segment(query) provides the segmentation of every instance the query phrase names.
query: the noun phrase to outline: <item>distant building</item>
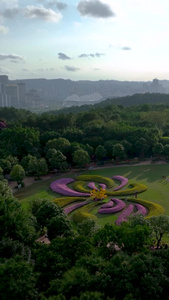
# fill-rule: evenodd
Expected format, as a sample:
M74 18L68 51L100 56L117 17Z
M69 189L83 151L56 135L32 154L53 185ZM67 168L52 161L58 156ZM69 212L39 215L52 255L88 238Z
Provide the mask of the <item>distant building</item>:
M13 84L7 84L6 87L6 92L9 97L10 97L11 101L11 106L15 107L19 107L20 106L19 103L19 95L18 86Z
M31 90L27 93L26 94L26 106L29 107L34 107L39 106L41 100L39 94L38 96L37 90L31 89L33 90Z
M6 92L6 88L5 84L4 84L0 82L0 107L7 107L11 105L11 100L10 96L8 96Z
M8 84L8 80L9 82L8 77L9 76L4 75L0 75L0 82L4 84Z
M17 83L18 89L18 100L19 106L20 106L22 107L26 105L26 91L25 84L26 83L20 82Z

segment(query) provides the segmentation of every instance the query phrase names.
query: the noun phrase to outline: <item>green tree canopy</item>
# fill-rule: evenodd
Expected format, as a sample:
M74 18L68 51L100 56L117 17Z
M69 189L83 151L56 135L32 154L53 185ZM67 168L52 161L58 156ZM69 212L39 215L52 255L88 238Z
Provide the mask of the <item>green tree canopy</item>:
M10 173L11 179L15 181L17 181L17 183L18 185L22 183L22 182L25 177L25 172L22 166L18 164L14 165Z
M73 162L80 167L82 167L89 163L90 162L90 158L87 152L88 151L86 151L82 149L78 149L80 150L76 150L73 155Z

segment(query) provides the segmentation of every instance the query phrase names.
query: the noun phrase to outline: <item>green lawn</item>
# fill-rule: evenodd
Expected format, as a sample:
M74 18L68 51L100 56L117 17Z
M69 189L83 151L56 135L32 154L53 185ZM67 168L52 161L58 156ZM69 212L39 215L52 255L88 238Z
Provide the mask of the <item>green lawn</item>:
M147 190L137 197L143 199L160 204L165 209L165 213L169 215L169 182L163 179L162 180L162 176L169 176L169 164L157 165L151 164L153 165L136 166L116 167L101 169L97 169L90 171L86 171L82 173L84 174L99 175L112 178L111 177L115 175L120 175L128 178L130 183L136 182L144 184L147 186ZM49 187L49 184L60 177L57 176L45 181L41 181L34 184L28 187L22 189L15 195L21 202L26 209L30 200L34 198L40 197L45 198L52 200L57 197L61 197L61 196L52 192ZM98 218L98 223L103 225L108 222L114 222L118 215L104 215L98 214L98 208L96 208L92 211ZM73 173L66 175L61 177L74 177Z

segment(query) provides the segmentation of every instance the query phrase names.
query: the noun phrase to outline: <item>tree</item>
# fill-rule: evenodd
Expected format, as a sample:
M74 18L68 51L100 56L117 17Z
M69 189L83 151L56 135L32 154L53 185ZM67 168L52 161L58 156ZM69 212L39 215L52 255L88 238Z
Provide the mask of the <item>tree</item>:
M1 273L0 288L1 299L4 300L10 299L14 300L23 299L36 299L37 295L37 291L35 286L36 282L36 278L34 273L33 272L33 266L31 262L25 261L23 260L21 256L17 256L17 257L13 259L13 258L7 260L1 261L0 266Z
M164 235L169 233L169 216L167 215L158 215L160 216L155 216L150 218L147 222L148 222L148 224L152 230L152 233L156 240L156 244L157 250L160 246L161 242Z
M163 156L164 154L165 158L167 158L168 160L169 156L169 144L165 144L167 145L164 145L162 153Z
M80 223L78 227L78 233L83 236L88 237L90 237L94 235L99 228L99 227L96 222L95 220L88 218L87 219Z
M125 154L125 150L122 144L118 143L114 145L113 148L112 155L117 159L123 159L127 156Z
M7 155L10 155L18 157L20 159L29 154L31 154L37 156L39 155L40 149L39 132L37 129L31 128L13 127L15 128L8 128L4 130L0 133L0 140L2 148L5 150Z
M9 237L14 240L19 240L17 241L22 242L28 245L33 242L36 238L36 236L34 226L34 221L27 212L22 209L21 205L18 200L17 200L13 197L12 190L8 187L8 183L5 179L4 181L0 181L0 237Z
M63 210L53 202L50 201L46 199L46 201L43 201L40 205L40 206L36 213L35 211L34 217L35 216L39 225L43 227L48 225L51 219L59 215L61 215L63 214Z
M63 236L66 237L71 235L72 233L72 226L69 220L68 220L66 215L62 214L63 215L58 215L52 218L51 219L47 225L48 235L49 239L51 240L59 236Z
M53 149L49 149L47 153L47 157L49 162L50 167L53 171L53 169L63 170L67 168L66 156L64 156L62 152L59 150Z
M0 180L3 180L4 178L3 174L3 170L0 166Z
M163 150L163 145L160 143L156 143L152 149L153 154L158 157L162 154Z
M40 176L43 175L47 174L48 172L48 167L45 159L43 158L37 159L39 158L33 157L29 160L28 167L28 169L30 173L33 173L37 175L38 179L40 179Z
M107 152L105 148L103 148L105 147L100 145L96 148L95 153L96 157L99 161L106 157Z
M46 144L45 148L46 152L50 149L54 149L53 148L57 150L59 150L64 154L65 154L69 151L70 147L70 143L67 139L60 137L57 139L49 140Z
M18 182L17 183L19 186L19 184L23 184L23 180L25 177L25 172L22 166L18 164L14 165L10 173L11 179Z
M81 149L77 150L76 150L73 155L73 162L80 167L82 167L89 163L90 162L90 158L88 154L85 150Z
M12 167L11 163L9 163L11 162L6 159L0 159L0 166L3 170L5 174L9 173L11 171Z
M139 156L145 156L149 148L149 147L148 143L146 139L141 137L140 140L139 138L135 144L136 154Z

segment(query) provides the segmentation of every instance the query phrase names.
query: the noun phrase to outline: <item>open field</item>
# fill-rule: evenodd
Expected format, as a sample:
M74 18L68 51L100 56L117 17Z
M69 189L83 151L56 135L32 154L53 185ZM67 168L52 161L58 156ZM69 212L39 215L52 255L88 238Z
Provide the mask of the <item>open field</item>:
M150 165L128 166L123 166L117 167L96 169L91 171L84 171L83 174L98 175L112 178L111 177L115 175L119 175L129 178L129 183L136 183L134 182L145 184L147 187L147 191L143 192L144 193L138 195L138 199L139 198L160 204L164 209L165 213L169 215L169 182L165 179L162 178L169 175L169 164L156 165L152 164ZM29 201L35 198L47 198L51 200L62 196L51 191L49 187L50 183L59 178L64 177L69 177L74 178L78 174L73 173L69 173L62 176L58 176L58 175L48 179L40 181L22 189L18 191L15 195L21 202L24 208L27 208ZM108 222L114 222L117 218L119 214L113 215L103 215L98 213L98 206L91 212L97 216L99 225L103 225Z

